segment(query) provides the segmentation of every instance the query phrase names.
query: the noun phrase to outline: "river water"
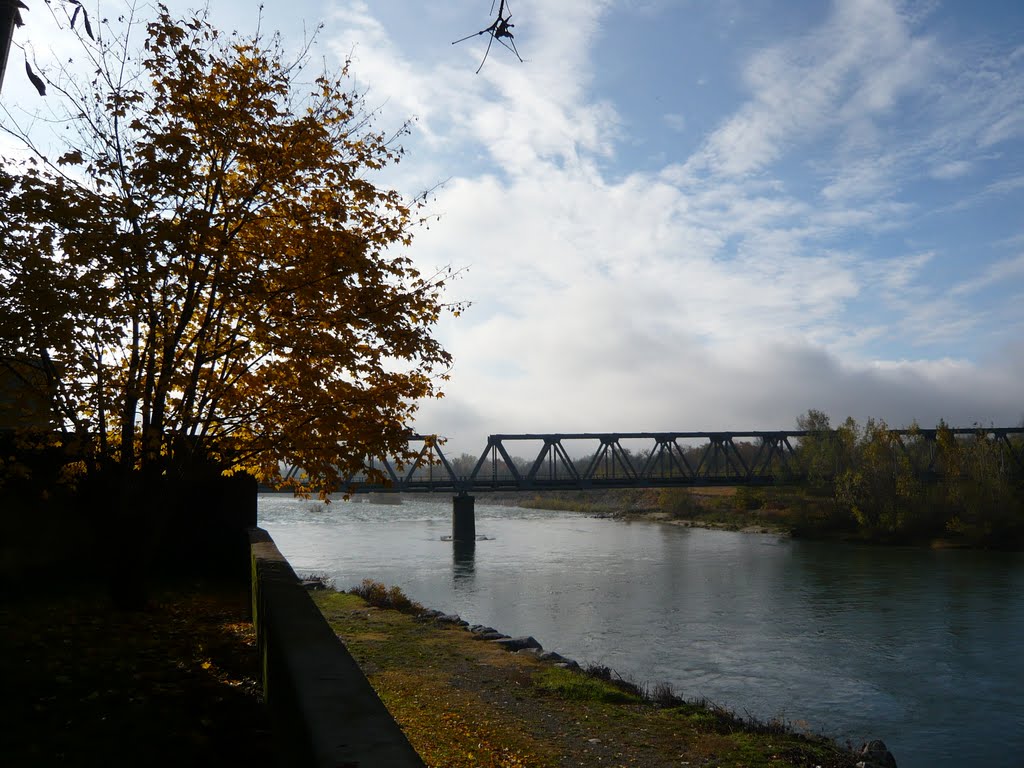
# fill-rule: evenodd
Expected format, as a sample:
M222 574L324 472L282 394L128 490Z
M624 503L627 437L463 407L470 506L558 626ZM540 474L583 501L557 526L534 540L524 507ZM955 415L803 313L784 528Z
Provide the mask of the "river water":
M330 505L278 495L262 495L259 504L260 521L298 572L327 572L342 589L368 578L400 587L414 600L512 635L534 635L545 647L581 661L606 665L638 683L668 683L684 698L701 697L762 719L781 718L800 728L855 742L883 738L902 768L951 766L1024 767L1024 554L869 547L585 517L577 514L476 504L478 542L471 552L454 551L450 541L451 501L406 502L400 506L337 502Z

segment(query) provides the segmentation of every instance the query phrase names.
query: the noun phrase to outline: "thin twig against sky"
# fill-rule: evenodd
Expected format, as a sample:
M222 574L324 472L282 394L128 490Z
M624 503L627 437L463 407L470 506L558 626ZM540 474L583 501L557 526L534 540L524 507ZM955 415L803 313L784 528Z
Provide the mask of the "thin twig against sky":
M514 41L514 36L511 31L514 26L511 22L511 12L504 0L500 0L499 8L497 17L492 24L481 30L454 41L453 45L457 44L478 36L486 34L490 36L482 61L475 73L479 74L489 54L492 43L496 40L502 45L515 54L519 61L524 62L519 54ZM492 2L491 10L493 14L494 2Z

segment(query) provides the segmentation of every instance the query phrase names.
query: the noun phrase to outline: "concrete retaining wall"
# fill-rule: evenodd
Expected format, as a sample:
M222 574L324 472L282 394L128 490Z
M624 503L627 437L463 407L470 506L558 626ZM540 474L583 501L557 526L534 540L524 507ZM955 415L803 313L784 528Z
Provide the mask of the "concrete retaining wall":
M425 768L423 764L340 640L336 636L267 532L255 527L249 533L252 563L253 616L261 659L265 699L269 707L281 767L368 768L377 766L393 768Z

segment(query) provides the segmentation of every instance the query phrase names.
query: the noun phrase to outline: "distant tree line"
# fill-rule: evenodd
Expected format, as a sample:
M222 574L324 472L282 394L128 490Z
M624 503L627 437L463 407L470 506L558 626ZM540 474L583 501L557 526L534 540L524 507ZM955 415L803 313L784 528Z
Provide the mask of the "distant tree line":
M827 415L811 409L797 420L799 428L812 433L800 441L798 452L810 493L822 498L816 523L827 527L853 529L870 539L913 540L938 536L953 536L975 545L1009 546L1024 538L1024 446L1021 434L1002 440L982 426L970 434L956 434L944 421L937 425L934 440L926 439L916 424L911 425L908 435L898 435L882 420L868 419L862 426L850 417L833 430Z

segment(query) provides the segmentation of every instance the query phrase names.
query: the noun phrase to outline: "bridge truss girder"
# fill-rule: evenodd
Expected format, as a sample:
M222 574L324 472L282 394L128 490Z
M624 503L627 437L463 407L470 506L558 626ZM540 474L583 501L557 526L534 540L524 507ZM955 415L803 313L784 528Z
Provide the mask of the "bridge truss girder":
M632 433L492 434L469 474L458 474L442 449L444 441L436 436L410 436L410 446L421 444L411 460L402 463L386 458L369 459L366 472L347 477L342 487L351 493L380 492L448 492L458 494L498 491L575 490L603 488L683 487L790 484L807 480L807 468L800 463L799 440L810 437L838 440L839 431L819 433L799 430L772 431ZM912 472L922 478L933 480L948 476L939 464L938 429L893 429L884 433L894 453L905 458ZM1024 428L974 428L948 429L952 437L986 439L999 448L1000 461L1024 469L1024 440L1011 440L1011 436L1024 436ZM534 458L523 457L517 465L509 446L541 443ZM630 451L625 442L644 445L639 451ZM293 477L297 468L290 468L287 477ZM370 478L383 476L384 482Z
M576 490L593 488L690 487L725 485L768 485L778 480L772 470L782 466L787 478L800 475L792 470L798 462L791 440L801 432L714 433L698 432L655 433L492 434L469 474L457 475L443 450L441 441L431 436L410 437L410 445L422 441L422 446L413 459L399 471L397 461L376 458L367 464L387 477L387 483L371 482L363 475L347 477L344 485L351 492L409 492L424 491L466 493L495 491ZM511 444L541 443L535 457L517 463L510 450ZM596 443L596 450L573 459L571 448ZM649 444L640 451L630 451L623 441L641 441ZM751 459L745 458L741 447L757 446ZM704 439L707 444L696 448L690 443ZM736 441L744 439L757 441L745 445Z

